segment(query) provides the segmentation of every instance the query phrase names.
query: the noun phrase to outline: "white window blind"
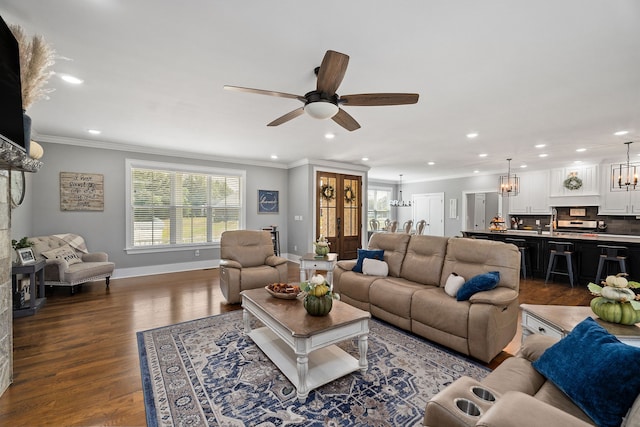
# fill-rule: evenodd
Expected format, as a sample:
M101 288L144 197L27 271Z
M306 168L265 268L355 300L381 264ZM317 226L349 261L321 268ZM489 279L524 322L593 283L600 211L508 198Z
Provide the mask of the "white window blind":
M222 233L227 230L236 230L243 228L244 208L243 186L244 172L229 170L189 170L183 165L160 164L130 161L128 165L129 183L128 247L133 248L176 247L219 242Z

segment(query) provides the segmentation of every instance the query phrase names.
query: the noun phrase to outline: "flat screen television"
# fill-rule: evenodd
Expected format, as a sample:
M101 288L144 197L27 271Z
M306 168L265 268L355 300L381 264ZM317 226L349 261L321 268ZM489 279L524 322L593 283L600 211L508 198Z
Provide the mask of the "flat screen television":
M0 134L5 138L24 150L26 150L25 142L23 113L20 76L19 47L16 40L5 21L0 17Z

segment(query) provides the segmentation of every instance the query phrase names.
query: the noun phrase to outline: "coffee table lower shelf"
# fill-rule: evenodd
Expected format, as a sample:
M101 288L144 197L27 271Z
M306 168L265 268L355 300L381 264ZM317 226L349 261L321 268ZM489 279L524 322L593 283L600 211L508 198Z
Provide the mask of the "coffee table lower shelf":
M301 387L298 368L298 357L292 349L273 332L267 326L250 331L249 336L254 342L270 359L291 382L297 390L312 390L350 373L360 369L359 361L336 345L320 348L308 354L308 367L306 375L306 387Z

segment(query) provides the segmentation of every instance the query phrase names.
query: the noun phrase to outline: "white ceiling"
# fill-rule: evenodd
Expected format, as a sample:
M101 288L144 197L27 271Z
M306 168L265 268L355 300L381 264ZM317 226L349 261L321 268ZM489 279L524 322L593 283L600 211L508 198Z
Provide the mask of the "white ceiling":
M640 0L402 0L398 1L332 0L315 1L297 0L0 0L0 14L7 22L22 25L28 34L39 33L58 51L55 73L68 73L85 80L81 86L72 86L53 76L48 86L56 90L29 110L37 137L44 141L67 141L118 146L124 144L180 151L200 155L288 165L304 159L322 159L370 166L370 179L397 181L401 172L405 182L506 171L508 157L514 169L525 163L530 170L569 165L575 160L598 163L604 158L625 159L625 140L640 141ZM350 55L350 64L338 93L419 92L420 99L416 105L375 107L344 107L363 127L350 133L330 120L320 121L304 115L275 128L265 124L301 105L299 101L223 90L224 84L302 94L316 88L314 70L328 48ZM85 132L92 127L103 131L97 138ZM632 157L640 153L640 143L631 145ZM627 136L613 136L613 131L630 130ZM468 140L466 133L479 132L477 139ZM324 140L326 132L334 132L335 140ZM543 150L533 147L545 142Z

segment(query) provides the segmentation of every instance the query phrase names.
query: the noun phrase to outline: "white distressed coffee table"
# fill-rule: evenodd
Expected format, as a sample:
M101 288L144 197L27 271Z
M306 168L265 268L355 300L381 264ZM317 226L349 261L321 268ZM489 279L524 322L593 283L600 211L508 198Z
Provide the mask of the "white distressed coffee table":
M292 383L296 387L298 401L305 402L310 391L352 372L359 370L364 373L368 368L367 354L370 313L338 301L334 301L332 311L326 316L316 317L307 314L302 301L297 299L289 300L273 298L264 288L241 291L243 311L244 331ZM353 338L358 338L359 359L355 358L334 344ZM251 314L263 323L264 327L251 330Z

